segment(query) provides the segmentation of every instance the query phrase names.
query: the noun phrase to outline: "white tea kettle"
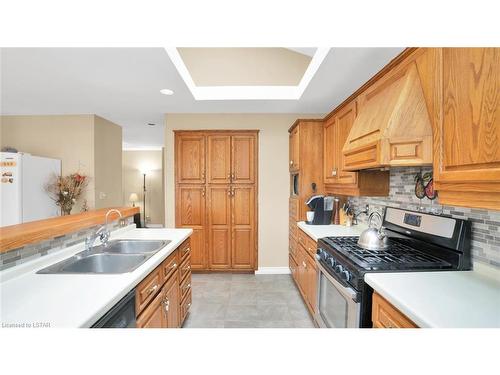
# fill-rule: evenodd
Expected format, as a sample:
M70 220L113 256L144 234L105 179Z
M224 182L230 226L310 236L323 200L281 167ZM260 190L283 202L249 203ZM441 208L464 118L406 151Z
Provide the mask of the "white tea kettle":
M364 249L373 250L383 250L389 248L389 243L388 238L383 231L382 222L382 216L378 212L374 211L369 215L368 222L369 228L363 231L360 236L358 240L358 245ZM373 216L378 216L381 223L379 229L371 227L371 223Z

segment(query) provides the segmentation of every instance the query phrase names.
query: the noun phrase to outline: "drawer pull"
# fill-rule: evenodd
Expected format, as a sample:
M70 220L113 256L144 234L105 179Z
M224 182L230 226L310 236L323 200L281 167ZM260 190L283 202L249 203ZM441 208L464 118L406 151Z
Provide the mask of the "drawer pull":
M183 252L184 254L190 251L190 247L187 247L183 249Z
M171 269L175 269L177 267L177 263L175 263L169 268Z
M148 290L147 292L148 296L155 292L158 288L159 286L156 284L149 289Z
M191 284L189 283L183 287L183 290L188 290L191 286Z
M188 303L187 306L188 310L191 306L191 303Z
M303 261L302 260L302 264L304 268L307 268L307 264Z
M189 271L191 269L190 265L187 265L184 269L185 271Z
M165 311L167 314L169 310L169 306L170 302L168 298L164 298L166 299L163 301Z

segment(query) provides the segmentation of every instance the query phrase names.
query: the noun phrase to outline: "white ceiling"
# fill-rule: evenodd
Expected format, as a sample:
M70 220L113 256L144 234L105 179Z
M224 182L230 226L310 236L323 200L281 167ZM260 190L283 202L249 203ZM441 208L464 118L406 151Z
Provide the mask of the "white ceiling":
M125 147L159 147L163 145L164 113L327 113L365 82L400 52L404 48L332 48L299 100L242 100L196 101L193 97L163 48L3 48L1 52L1 99L0 108L2 114L79 114L94 113L123 126L124 143ZM158 92L162 87L174 90L174 96L165 96ZM147 123L157 123L155 127L148 126Z

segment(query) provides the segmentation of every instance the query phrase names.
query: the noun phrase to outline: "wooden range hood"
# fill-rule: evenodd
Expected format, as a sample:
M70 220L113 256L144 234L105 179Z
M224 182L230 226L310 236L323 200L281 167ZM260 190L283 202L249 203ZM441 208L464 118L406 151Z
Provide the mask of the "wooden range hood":
M384 77L358 97L358 114L354 122L343 149L344 161L344 170L350 171L395 166L413 166L432 165L432 128L417 65L414 61Z

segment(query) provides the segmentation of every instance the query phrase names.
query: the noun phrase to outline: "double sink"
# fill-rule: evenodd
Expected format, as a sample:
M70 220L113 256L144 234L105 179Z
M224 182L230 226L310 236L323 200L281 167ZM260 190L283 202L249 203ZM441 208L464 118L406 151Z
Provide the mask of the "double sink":
M105 245L101 245L93 247L55 264L45 268L37 272L39 274L117 274L131 272L136 269L169 243L169 240L111 240Z

